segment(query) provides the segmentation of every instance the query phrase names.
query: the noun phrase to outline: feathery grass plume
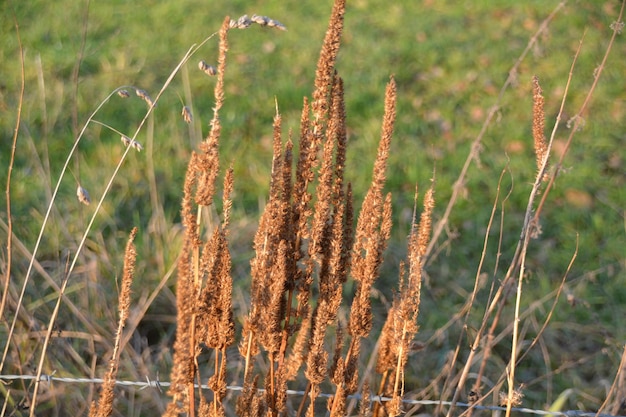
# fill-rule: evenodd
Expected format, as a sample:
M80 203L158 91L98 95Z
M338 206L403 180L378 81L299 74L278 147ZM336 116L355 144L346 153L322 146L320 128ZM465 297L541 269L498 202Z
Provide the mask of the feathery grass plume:
M365 381L362 387L361 392L361 398L359 402L359 412L358 417L371 417L372 414L371 409L371 399L369 383L368 381Z
M296 337L292 348L285 362L285 376L287 380L291 380L295 378L302 363L304 363L306 359L306 355L309 339L310 330L312 317L310 308L308 311L308 315L301 320L299 325L294 327L294 331L297 330Z
M88 191L79 184L77 187L77 197L80 203L87 205L91 204L91 199L89 194Z
M351 337L350 345L346 354L346 369L345 376L346 392L350 394L356 391L358 384L358 362L362 338L367 337L372 327L372 317L370 297L371 288L378 275L383 253L386 247L391 231L391 197L388 193L383 201L382 192L386 176L385 171L391 142L396 112L395 108L396 90L395 80L391 78L386 88L384 113L381 138L373 171L373 177L372 182L365 197L357 223L351 258L351 273L358 286L351 306L348 330Z
M130 304L131 285L133 280L136 260L136 249L133 242L138 229L134 227L130 234L125 251L122 281L118 303L119 318L113 353L109 363L109 368L103 379L102 391L101 391L97 406L92 402L89 415L93 417L104 417L112 415L114 396L113 390L117 376L120 356L120 346L123 329L129 314Z
M196 346L204 345L215 350L215 374L209 378L208 385L214 394L211 411L214 415L220 415L224 413L222 401L226 395L226 348L234 342L235 328L231 304L232 294L231 258L226 239L227 233L225 228L216 228L211 239L204 246L200 263L200 272L204 277L205 283L199 298L196 316ZM224 203L227 208L230 204L227 196L232 186L232 169L231 174L226 176L225 181Z
M217 80L214 90L215 101L213 117L210 123L211 128L208 136L200 145L198 172L200 178L196 195L196 204L204 206L208 206L212 204L215 187L215 180L219 171L219 157L218 152L221 127L219 113L224 101L224 77L226 65L226 53L228 50L228 42L227 35L229 27L230 18L226 17L219 31L219 45L217 75Z
M345 385L342 384L337 386L337 390L333 396L329 400L330 417L342 417L346 415L346 408L347 394Z
M545 158L547 157L548 147L544 133L545 116L545 112L544 108L545 102L539 82L538 76L533 76L532 80L533 96L533 112L532 131L534 142L534 148L536 156L536 162L538 171L541 172ZM544 173L543 178L544 181L548 179L547 173Z
M325 136L322 161L316 193L317 199L314 211L309 242L309 256L318 266L318 277L319 293L316 307L313 314L311 342L305 374L312 385L319 385L328 375L327 365L328 357L324 343L328 325L335 321L342 298L342 286L346 279L350 247L345 244L351 242L351 226L346 230L346 216L351 218L351 214L346 215L346 207L348 203L344 200L343 179L346 142L342 80L337 75L334 80L328 127ZM342 407L345 402L345 390L343 386L343 365L336 354L333 366L335 373L341 374L337 378L337 391L335 395L334 407ZM312 395L309 402L314 403L315 399ZM335 147L337 156L333 162ZM312 394L318 390L311 390Z
M314 206L313 217L308 248L310 257L319 264L325 259L329 249L328 240L328 228L331 212L331 203L333 180L333 161L334 141L330 138L324 142L322 162L315 194L317 199Z
M230 298L232 290L232 281L230 277L230 258L226 240L222 230L216 228L208 242L203 246L199 269L201 279L205 281L198 300L196 336L198 343L217 350L232 344L234 334L234 327L229 323L228 318L231 313L230 304ZM224 315L228 319L223 322Z
M291 223L295 234L293 238L294 242L293 263L303 265L302 269L296 268L293 275L296 288L296 305L295 318L301 321L305 320L311 320L309 300L312 281L312 262L308 256L304 243L310 236L308 220L312 212L310 205L312 196L308 189L309 184L314 180L315 175L313 170L317 159L317 146L310 129L310 122L309 118L310 106L306 96L303 101L303 105L300 122L299 152L296 167L295 179L293 185L291 209Z
M290 211L290 198L292 193L291 180L291 141L287 143L284 153L281 153L281 117L277 110L274 122L273 157L270 185L269 200L261 217L254 241L255 256L251 261L251 273L252 279L250 312L244 324L244 343L239 347L246 360L244 381L251 369L250 357L257 344L268 352L270 364L269 373L265 379L267 406L274 412L280 412L279 407L285 406L277 390L280 386L286 387L287 374L283 367L288 338L295 331L290 322L292 292L294 285L292 275L297 268L292 255L294 251Z
M336 327L335 350L331 366L329 370L330 381L337 387L333 396L329 398L328 410L331 410L331 416L342 416L346 414L346 392L344 384L345 376L345 364L342 352L344 346L343 329L340 323Z
M395 106L396 88L393 77L388 84L386 91L385 108L381 138L374 167L372 182L365 197L357 223L355 240L352 251L351 273L358 285L351 311L349 331L352 337L365 337L371 329L371 309L369 301L369 295L371 286L378 275L379 267L382 261L382 253L386 246L391 224L391 212L389 195L383 202L382 191L386 177L385 173L395 118Z
M188 106L183 106L181 113L182 116L184 121L189 124L193 121L193 118L191 110Z
M376 367L377 372L382 374L381 384L379 388L379 394L392 397L392 403L389 408L389 413L399 413L399 409L393 402L401 400L404 393L404 371L413 340L418 331L417 319L419 314L424 257L430 240L432 225L432 212L434 208L434 192L432 186L426 193L423 204L424 209L421 215L419 225L415 224L414 218L408 244L408 275L405 280L405 266L401 266L399 290L396 294L381 335L378 361ZM393 375L388 374L395 370Z
M333 90L334 97L329 127L332 136L336 134L336 146L334 170L335 180L333 186L332 195L334 210L332 222L333 229L332 233L330 258L329 263L332 274L340 285L346 283L354 238L352 196L351 187L349 183L344 191L344 177L347 146L347 136L345 120L345 109L343 81L340 77L336 77L336 85Z
M235 409L236 415L242 417L259 417L263 416L264 409L262 398L258 391L258 383L259 375L255 375L253 379L250 373L248 374L244 382L241 395L238 397Z
M313 121L312 132L316 137L316 141L319 140L328 111L329 99L336 60L340 45L341 36L343 29L345 9L345 0L336 0L333 5L328 28L325 36L317 65L314 86L312 109L314 118Z
M170 379L171 384L168 394L173 400L168 404L165 415L172 417L189 409L189 400L193 393L194 369L194 359L195 349L191 349L192 329L191 325L194 309L195 294L193 256L199 247L200 243L193 202L193 194L197 179L195 174L198 168L198 155L193 151L184 180L181 218L185 232L183 240L182 250L178 265L177 288L176 292L177 300L177 326L174 344L173 363Z
M194 380L197 376L199 383L201 378L196 367L196 355L201 344L215 349L215 373L208 382L215 394L212 408L201 398L200 404L203 409L210 408L211 414L218 415L225 413L221 401L226 393L226 347L234 342L234 327L231 304L232 296L231 259L226 240L231 204L229 195L232 189L232 169L226 174L224 186L224 204L226 224L222 229L216 229L209 241L204 244L200 255L201 241L194 211L194 201L199 206L210 206L213 202L216 178L219 170L218 144L221 128L218 114L224 100L224 75L226 60L228 24L230 20L227 16L219 32L218 77L214 92L216 102L209 135L200 145L200 151L192 153L185 179L182 209L182 221L185 228L185 233L179 267L177 298L177 328L170 394L173 398L166 411L167 416L182 412L195 415L195 401Z
M343 327L340 322L336 325L335 336L335 344L332 362L329 371L330 380L336 385L340 385L343 381L344 371L345 370L344 363L344 359L342 355L342 352L345 344L344 339L344 332Z

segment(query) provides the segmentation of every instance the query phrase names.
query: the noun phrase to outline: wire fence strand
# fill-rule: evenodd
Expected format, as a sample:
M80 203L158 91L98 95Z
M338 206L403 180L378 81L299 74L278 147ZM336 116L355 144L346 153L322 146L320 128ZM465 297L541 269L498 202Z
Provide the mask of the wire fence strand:
M593 412L578 410L556 411L550 411L521 407L513 407L511 410L519 413L541 415L568 417L626 417L622 415L602 414ZM171 386L170 382L150 379L146 376L146 381L134 381L116 380L115 384L120 386L137 387L141 390L149 388L153 388L163 393L162 388ZM63 383L90 383L101 384L105 381L100 378L91 378L59 377L51 375L42 375L39 382L50 383L56 382ZM453 404L449 401L429 400L416 400L406 399L402 402L407 405L416 405L449 406ZM486 406L457 402L454 407L470 408L471 407L477 410L506 411L506 407L496 406ZM0 382L16 380L36 380L36 375L0 375ZM382 402L391 401L391 398L375 395L370 396L372 402ZM307 394L303 391L291 390L286 390L287 395L300 396ZM227 390L232 391L242 391L244 387L238 386L227 386ZM322 393L318 397L331 398L334 394ZM205 390L210 390L209 386L204 384L199 386L196 384L195 386ZM351 399L361 399L359 394L347 396ZM258 389L259 392L263 392L263 389Z

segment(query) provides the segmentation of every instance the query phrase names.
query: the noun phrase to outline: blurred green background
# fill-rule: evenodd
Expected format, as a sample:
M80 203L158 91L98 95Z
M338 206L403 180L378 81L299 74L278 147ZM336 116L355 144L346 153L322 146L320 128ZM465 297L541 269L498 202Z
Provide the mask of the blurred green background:
M20 63L15 21L19 24L25 63L25 95L10 192L15 236L31 251L64 160L89 115L112 90L123 85L135 86L155 95L188 49L218 30L225 16L267 15L285 24L287 32L258 27L230 32L221 146L222 172L231 162L236 172L231 243L236 283L245 295L254 229L267 194L271 164L271 133L276 101L283 117L283 131L297 137L303 96L310 96L318 56L331 8L331 1L105 1L3 1L0 52L0 183L6 184L12 135L17 114L20 80ZM397 280L397 266L406 251L415 184L424 192L434 174L437 204L434 221L440 220L468 153L515 62L558 1L409 1L357 0L348 3L338 69L345 82L349 147L346 176L353 183L357 209L369 183L380 132L385 85L392 74L398 82L398 115L389 163L387 189L393 196L395 224L375 297L381 321ZM568 387L579 391L568 406L598 407L615 372L626 336L626 243L625 239L626 47L623 34L618 36L597 88L543 212L541 237L531 243L523 301L531 316L529 333L541 326L554 298L532 305L556 289L577 247L578 253L559 304L541 345L521 366L518 380L527 384L528 403L541 408ZM419 391L434 378L462 331L459 322L443 328L466 300L474 284L500 173L504 171L498 210L482 272L488 283L501 279L514 252L536 169L531 136L531 76L538 75L546 101L546 136L552 131L577 46L584 39L566 102L563 121L557 130L554 155L559 157L569 132L565 122L578 111L591 85L612 33L610 26L618 17L619 1L567 1L525 57L482 141L479 158L471 164L462 194L428 264L418 338L428 347L412 359L413 373L406 391ZM168 87L148 123L137 136L145 151L129 155L90 235L79 276L85 276L94 305L97 293L116 300L115 278L121 273L123 248L131 226L139 226L137 296L153 288L177 260L180 237L179 212L183 176L190 153L208 132L215 80L197 69L198 61L216 62L216 37L200 49ZM95 205L80 206L74 196L78 180L97 202L124 149L117 134L94 123L88 127L70 166L75 177L66 176L38 258L60 277L66 253L75 249ZM147 109L137 97L124 100L115 95L94 118L131 136ZM154 317L145 335L150 340L171 337L173 323ZM155 311L175 317L170 285L155 301ZM21 282L28 258L17 252L12 274ZM179 115L183 104L192 107L195 121L188 126ZM469 326L478 327L484 306L476 308ZM504 340L500 354L505 364L511 342ZM34 289L26 295L31 301L45 296ZM32 312L43 321L50 306ZM6 223L6 206L2 204L0 216ZM240 317L246 309L238 305L235 315ZM505 365L494 363L496 375Z

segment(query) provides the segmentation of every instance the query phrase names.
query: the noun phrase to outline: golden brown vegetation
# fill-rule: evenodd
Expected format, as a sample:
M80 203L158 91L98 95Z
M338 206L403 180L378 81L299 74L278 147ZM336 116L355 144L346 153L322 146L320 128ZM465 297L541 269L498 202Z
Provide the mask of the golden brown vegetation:
M371 289L378 276L391 229L391 195L384 195L385 174L395 119L396 84L392 77L387 87L380 143L374 167L372 183L363 203L355 228L351 188L344 180L347 142L343 82L334 67L342 33L345 2L336 1L317 66L312 105L305 99L302 113L297 161L293 172L292 138L283 143L280 114L277 107L274 123L273 153L269 200L261 217L254 241L255 258L251 260L250 311L244 323L239 350L244 361L243 390L237 401L237 415L289 415L287 403L287 383L303 373L307 381L306 393L296 412L314 417L321 386L329 383L336 388L327 408L333 416L346 415L347 396L357 393L361 386L359 374L361 343L372 329ZM178 317L170 404L165 415L223 415L225 411L222 401L226 393L226 348L234 342L234 323L232 319L230 261L227 241L232 171L228 171L224 185L223 222L212 231L200 231L201 208L214 205L215 181L219 168L218 143L220 136L219 112L224 99L224 77L228 29L248 27L250 23L245 16L235 21L225 19L220 34L214 114L209 135L192 156L185 180L182 210L185 238L178 269L177 292ZM403 371L417 327L423 258L428 243L434 198L431 190L427 192L422 220L411 231L407 278L402 277L397 299L389 316L383 351L387 351L379 366L381 374L391 373L391 391L382 382L380 394L391 393L394 402L388 413L399 415L403 389ZM210 402L193 386L207 380L197 361L198 354L205 348L214 348L214 375L208 378L214 396ZM352 299L348 323L341 323L337 316L340 305ZM356 283L356 293L346 297L342 292L349 275ZM260 354L265 357L265 372L255 366ZM362 413L370 413L365 394L362 404Z
M163 415L220 416L234 413L241 416L321 415L342 416L395 416L403 414L407 363L415 346L425 264L431 243L435 199L433 186L425 191L419 222L417 213L418 189L407 245L407 259L399 265L399 282L376 344L374 372L365 369L361 346L373 331L372 292L379 275L392 228L392 195L383 193L395 122L397 86L392 76L386 87L381 133L370 184L356 219L351 184L344 178L348 145L343 81L336 68L346 1L336 0L316 70L312 99L304 98L296 153L291 131L285 140L277 103L273 127L273 152L268 201L261 215L253 243L255 253L250 265L249 311L238 330L233 314L233 284L229 241L233 186L236 180L232 166L226 170L222 184L221 219L203 219L209 212L216 213L220 167L219 143L221 138L220 112L225 99L225 79L229 30L248 28L252 23L287 30L280 22L264 16L226 18L220 28L217 68L201 62L199 69L216 78L215 101L209 134L190 157L184 181L181 214L184 236L177 266L176 293L176 332L168 402ZM533 80L532 132L538 172L515 256L501 283L493 285L482 322L470 341L469 356L461 372L453 374L461 343L441 374L442 395L451 397L450 416L461 397L472 365L478 368L468 399L472 406L479 405L492 392L508 383L508 391L495 394L508 415L524 398L521 386L516 386L515 368L524 353L518 346L519 299L521 295L526 249L530 238L537 236L539 209L533 216L534 200L545 180L544 196L559 170L547 171L551 140L546 142L544 100L537 76ZM133 229L127 244L119 300L119 322L99 401L91 405L90 416L104 416L113 414L114 386L119 364L124 328L130 312L130 289L135 267L134 239L138 229ZM488 393L483 392L485 371L506 306L517 295L514 322L500 335L513 336L510 364ZM232 404L226 404L228 378L240 378L241 392ZM152 109L157 103L143 89L134 91ZM287 398L290 385L305 392L295 400ZM122 135L123 144L142 150L136 139ZM469 313L477 291L476 287L459 317ZM77 196L88 205L90 195L79 185ZM182 115L187 124L192 121L191 110L184 105ZM240 356L232 359L234 349L236 345ZM548 314L539 335L551 319ZM324 405L322 393L331 395ZM348 311L347 322L339 312ZM117 93L128 98L126 89Z

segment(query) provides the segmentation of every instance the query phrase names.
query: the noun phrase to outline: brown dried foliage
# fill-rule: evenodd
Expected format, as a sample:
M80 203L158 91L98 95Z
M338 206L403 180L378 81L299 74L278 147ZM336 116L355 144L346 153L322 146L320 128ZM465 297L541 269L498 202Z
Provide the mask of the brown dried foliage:
M126 324L130 309L130 305L131 285L133 280L136 261L136 249L134 243L134 239L137 233L137 227L132 229L125 251L122 281L118 302L119 319L114 348L112 356L109 362L109 368L103 379L102 390L97 405L93 403L90 408L90 416L104 417L112 415L113 411L114 393L114 389L118 371L120 355L120 346L123 330Z
M196 396L194 383L202 380L196 357L205 349L214 349L214 375L208 378L208 384L214 393L213 401L207 402L203 395L199 393L199 406L197 410L200 415L224 415L222 401L226 395L226 348L234 343L235 334L232 307L231 257L227 241L232 203L230 199L234 181L232 167L226 172L223 187L223 223L215 227L207 241L201 239L199 216L202 212L200 207L212 205L215 191L215 183L219 170L218 146L221 130L218 112L224 100L224 75L226 60L228 26L230 19L226 18L219 33L220 37L217 82L215 88L215 104L210 133L200 145L200 151L192 153L185 178L181 214L185 231L182 250L178 266L177 289L177 331L174 346L174 363L171 374L172 385L168 393L173 399L164 414L173 416L181 413L196 414Z
M396 84L392 77L387 86L380 144L374 165L372 183L365 197L355 230L351 185L344 180L347 140L343 81L334 69L343 25L345 1L338 0L335 4L318 63L312 105L304 98L299 137L299 153L293 166L293 144L290 137L283 145L282 119L277 106L274 121L272 166L268 201L260 218L253 244L255 255L251 262L250 310L244 321L239 350L244 360L243 391L237 400L237 415L277 415L287 413L287 382L305 376L308 382L307 392L297 414L314 415L321 383L332 382L336 393L328 404L331 416L346 415L348 395L359 390L359 365L362 339L368 336L372 327L370 292L377 277L391 230L391 195L383 192L395 118ZM201 240L195 206L213 204L214 183L219 167L217 148L220 133L219 112L223 98L223 82L228 26L235 27L228 18L221 29L214 114L209 135L192 156L185 182L182 212L186 233L179 269L178 288L179 316L172 394L174 400L167 412L195 412L193 382L199 381L197 356L202 347L215 349L215 374L207 381L215 394L212 405L200 398L198 412L218 415L224 412L221 402L225 397L226 347L235 343L231 301L230 257L227 242L231 203L225 196L222 227L214 230L206 243ZM345 283L350 275L357 282L346 333L338 319ZM410 289L415 314L401 318L415 322L419 303L419 290ZM425 251L423 241L416 237L413 245L422 252L408 263L413 268ZM232 168L224 180L224 194L228 195L233 188ZM266 372L257 369L256 356L265 355ZM406 323L407 339L411 339L418 326ZM421 282L411 268L408 282ZM263 380L263 393L257 388ZM335 351L331 360L328 351ZM421 271L421 263L414 268Z

